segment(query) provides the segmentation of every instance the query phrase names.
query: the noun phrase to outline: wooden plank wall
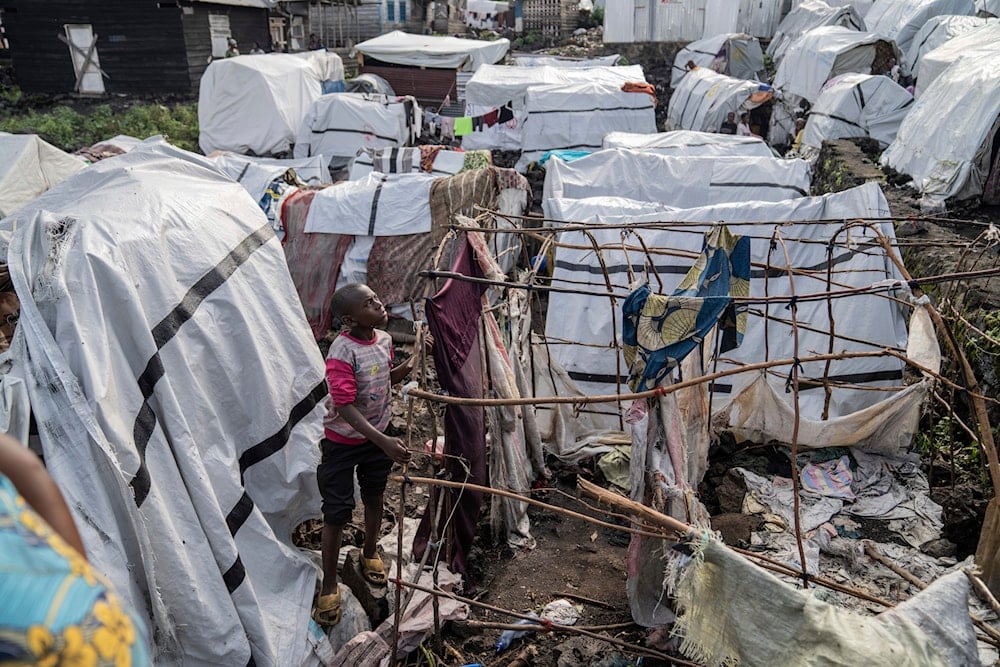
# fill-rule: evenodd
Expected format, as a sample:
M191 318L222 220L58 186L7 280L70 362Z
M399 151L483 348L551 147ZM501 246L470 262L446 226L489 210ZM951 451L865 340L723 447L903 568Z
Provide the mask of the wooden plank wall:
M445 97L450 95L452 103L457 99L456 80L456 70L451 69L396 66L384 63L372 63L367 58L365 64L361 65L360 72L377 74L388 81L397 95L413 95L422 107L427 107L435 110L440 107Z
M525 32L533 32L544 36L558 39L571 35L579 26L580 17L578 8L579 0L523 0L523 28Z
M255 41L266 51L270 50L270 36L267 10L258 8L196 3L182 10L178 9L183 27L183 36L186 47L186 65L188 80L188 90L194 93L198 92L201 77L209 63L212 51L209 18L210 14L224 14L229 16L230 30L233 37L237 40L241 53L248 54Z
M63 25L72 23L89 24L98 37L97 48L100 65L110 78L104 80L108 93L156 94L191 91L180 23L180 9L175 6L163 8L155 0L0 0L10 44L11 56L19 85L27 92L70 93L74 91L75 76L69 49L57 36L64 35Z
M376 0L375 2L363 1L356 3L349 3L325 5L311 5L309 18L311 31L319 35L327 47L352 47L356 44L379 35L382 31L382 24L380 20L381 3Z

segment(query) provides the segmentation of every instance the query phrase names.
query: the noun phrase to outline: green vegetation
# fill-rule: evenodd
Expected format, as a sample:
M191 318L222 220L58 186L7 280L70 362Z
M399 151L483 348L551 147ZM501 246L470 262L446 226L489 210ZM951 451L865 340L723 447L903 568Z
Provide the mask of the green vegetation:
M71 151L86 147L120 134L124 134L142 139L152 135L161 134L168 138L174 145L192 151L198 151L198 130L197 107L196 103L169 105L154 103L139 103L120 110L113 110L110 104L97 105L84 114L64 104L42 111L34 110L21 114L0 111L0 131L15 133L36 133L49 142L64 150Z

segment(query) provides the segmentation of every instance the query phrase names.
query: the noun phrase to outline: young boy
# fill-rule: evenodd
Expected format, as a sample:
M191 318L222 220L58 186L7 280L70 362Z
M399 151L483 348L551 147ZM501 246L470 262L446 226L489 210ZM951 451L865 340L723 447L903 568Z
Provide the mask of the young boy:
M339 318L345 328L330 347L326 362L330 402L322 444L322 459L317 471L324 521L322 540L323 583L313 618L321 625L336 625L341 617L337 570L343 527L350 520L354 506L354 475L356 470L364 508L365 536L361 561L363 576L374 585L386 585L386 572L376 547L383 509L383 494L392 464L409 462L410 454L401 439L383 434L390 418L391 386L410 374L416 354L408 362L392 368L393 350L390 335L376 328L387 324L387 312L375 293L366 285L352 284L337 290L331 301L334 320Z

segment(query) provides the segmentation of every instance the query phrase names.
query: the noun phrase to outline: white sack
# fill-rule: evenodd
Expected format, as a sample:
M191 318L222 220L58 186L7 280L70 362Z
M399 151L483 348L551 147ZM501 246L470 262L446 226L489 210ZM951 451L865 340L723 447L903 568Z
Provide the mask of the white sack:
M995 60L970 56L958 60L936 79L918 99L902 123L895 140L882 154L879 163L913 177L912 186L923 194L928 206L939 207L949 198L963 199L980 195L990 168L991 151L1000 114L1000 74Z
M703 232L709 225L724 220L734 234L751 234L752 298L764 295L763 265L768 261L770 227L739 222L875 218L889 216L888 204L877 184L871 183L831 195L771 203L746 201L691 209L668 209L656 204L635 204L624 213L619 199L550 200L550 216L563 220L607 223L661 221L705 222L705 227L693 226L663 230L635 230L650 249L669 249L672 254L654 255L659 281L651 273L648 279L656 292L669 294L684 276L701 250ZM586 394L616 394L616 378L628 373L623 361L607 349L620 341L620 303L629 286L628 266L641 278L648 260L641 249L623 252L620 228L593 228L590 232L604 248L604 257L617 300L616 329L612 325L612 307L609 297L551 293L547 312L559 314L547 320L546 336L588 344L552 346L551 353ZM871 344L836 339L837 351L874 350L888 346L903 349L907 341L906 322L895 303L877 294L833 300L835 331ZM868 389L834 388L830 411L832 417L848 414L877 402L894 392L871 391L875 387L901 384L903 363L893 358L864 358L833 361L828 375ZM859 245L872 241L871 231L854 229L851 234L855 249L836 248L833 280L844 286L869 286L888 277L899 277L880 249ZM560 247L555 260L553 285L561 285L563 280L580 281L574 287L602 293L608 289L589 237L581 232L565 232L558 240L583 249ZM821 243L788 242L793 267L827 266L827 244L840 227L840 223L805 222L780 228L783 237L814 239ZM810 329L799 328L799 350L826 350L829 343L827 302L819 300L798 303L798 321L809 323ZM769 303L768 359L781 359L793 357L787 303ZM724 356L737 364L763 361L766 341L762 318L752 313L765 307L753 305L742 345ZM753 379L742 374L715 383L713 409L719 409ZM789 294L788 277L778 267L786 264L782 250L771 255L772 276L766 282L769 295ZM812 387L803 390L800 397L803 417L815 420L823 411L824 389ZM825 271L795 275L795 292L801 294L827 292ZM824 362L803 363L802 379L824 377ZM769 378L784 398L784 382L790 368L778 367ZM894 238L893 225L887 221L876 225L890 240ZM731 367L728 363L719 363L718 371ZM639 246L635 239L626 239L629 246Z
M338 167L345 165L363 149L404 146L414 142L419 134L421 125L421 110L412 96L392 98L380 94L362 93L334 93L319 97L309 108L299 127L294 152L296 159L321 154L329 160L331 166Z
M343 80L343 67L337 54L323 51L311 51L301 54L276 54L250 55L214 60L202 76L199 89L198 117L199 121L199 144L205 155L217 150L266 155L290 151L300 124L310 106L321 94L323 80Z
M255 200L259 201L272 182L286 173L289 169L293 170L299 180L310 186L318 186L331 183L331 178L322 155L306 158L292 159L259 158L230 153L222 153L209 158L215 163L217 169L230 178L241 184Z
M473 116L484 114L510 102L515 115L512 121L466 135L461 140L464 149L485 149L522 150L522 126L527 116L526 101L528 91L531 87L544 85L565 86L583 83L603 84L619 88L627 82L645 82L642 66L635 65L616 67L587 67L571 68L544 66L537 67L514 67L486 65L480 67L467 83L465 89L466 115ZM608 128L609 131L624 128Z
M737 201L775 201L808 196L810 181L809 165L803 160L792 160L769 157L677 157L609 148L569 163L553 159L547 165L543 193L543 207L547 217L559 217L547 206L550 200L613 196L640 201L655 202L677 208L692 208Z
M87 166L87 162L81 158L68 154L46 142L36 135L26 134L11 134L0 132L0 218L10 215L55 185Z
M360 236L394 236L429 232L431 228L431 216L429 198L430 188L436 178L426 173L386 174L371 172L362 179L342 182L323 189L315 194L306 218L304 233L327 233Z
M688 130L676 130L667 132L652 134L613 132L606 134L602 143L602 149L620 148L663 155L701 157L720 156L740 156L773 157L774 153L760 137L732 135Z
M290 543L294 526L320 513L315 474L326 391L322 359L303 314L280 245L260 209L242 187L212 170L210 161L169 146L158 145L96 163L4 221L12 239L4 252L22 308L12 355L24 372L48 470L64 493L95 569L107 575L126 602L149 620L156 664L217 665L310 665L310 615L316 579L314 565Z

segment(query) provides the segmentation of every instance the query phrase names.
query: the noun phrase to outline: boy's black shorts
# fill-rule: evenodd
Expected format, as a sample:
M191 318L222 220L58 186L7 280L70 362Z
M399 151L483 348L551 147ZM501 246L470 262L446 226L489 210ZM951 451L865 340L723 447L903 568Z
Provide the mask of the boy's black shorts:
M321 441L322 458L317 470L317 480L322 501L322 511L325 524L342 525L349 521L355 506L354 495L354 474L356 469L362 499L371 498L382 494L386 486L387 478L392 466L392 461L380 448L369 441L358 445L340 444L325 438Z

